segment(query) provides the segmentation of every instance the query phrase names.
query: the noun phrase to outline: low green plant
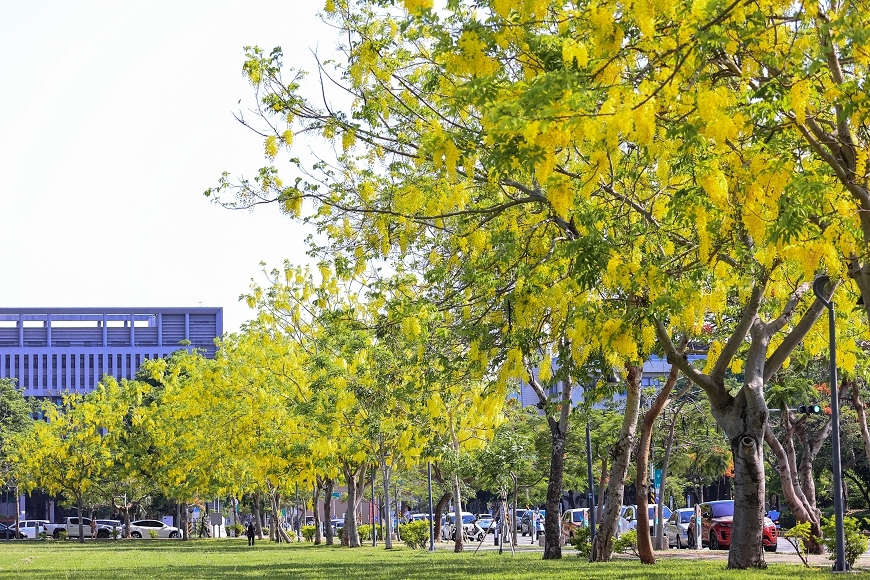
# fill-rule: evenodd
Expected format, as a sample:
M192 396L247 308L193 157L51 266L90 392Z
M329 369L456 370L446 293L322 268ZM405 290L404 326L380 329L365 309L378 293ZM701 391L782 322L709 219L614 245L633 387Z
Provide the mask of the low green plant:
M114 526L110 532L111 537L114 539L118 539L118 538L121 534L121 529L118 528Z
M245 526L239 523L228 525L227 528L230 532L232 532L235 537L242 537L245 533Z
M868 538L861 533L858 520L851 517L845 517L843 522L844 526L845 544L845 557L850 567L853 567L858 558L868 549ZM836 549L835 518L831 517L822 521L822 531L826 548L830 555L829 558L832 560L836 559Z
M159 536L158 531L154 530L148 530L149 537L152 539L157 539Z
M413 549L421 549L428 546L429 538L429 522L426 520L419 520L400 525L399 528L400 535L406 546Z
M312 525L305 525L301 527L301 531L303 538L307 541L313 541L316 531L316 526Z
M625 553L630 550L637 555L637 530L628 530L614 541L613 548L614 553Z
M372 537L372 524L362 524L358 526L358 530L360 541L371 541ZM377 525L377 538L382 540L384 532L383 525Z
M68 536L68 534L66 530L60 530L57 535L58 540L66 540Z
M573 537L570 538L571 545L578 551L578 557L585 558L590 558L592 549L590 529L586 526L581 528L576 528L573 532Z
M37 538L41 540L46 540L50 538L47 533L43 531L44 532L40 532L37 534Z
M807 552L805 544L812 536L810 522L803 522L795 525L790 529L786 531L783 537L795 548L796 552L806 567L810 567L806 556Z

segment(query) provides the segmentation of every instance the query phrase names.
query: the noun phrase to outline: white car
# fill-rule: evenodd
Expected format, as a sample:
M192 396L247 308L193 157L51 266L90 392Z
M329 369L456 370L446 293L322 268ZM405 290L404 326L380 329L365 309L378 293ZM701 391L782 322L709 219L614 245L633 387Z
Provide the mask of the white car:
M39 533L45 531L45 525L51 523L47 520L24 520L18 522L18 532L22 535L27 538L33 539L37 538Z
M149 538L152 536L151 532L156 531L158 538L170 538L174 539L180 537L180 529L156 520L139 520L130 523L130 536L133 538Z

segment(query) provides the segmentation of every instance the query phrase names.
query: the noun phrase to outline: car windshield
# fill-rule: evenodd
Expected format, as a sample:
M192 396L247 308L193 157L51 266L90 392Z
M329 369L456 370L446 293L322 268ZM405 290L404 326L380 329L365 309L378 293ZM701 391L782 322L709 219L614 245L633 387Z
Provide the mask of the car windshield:
M648 507L649 518L653 520L656 516L657 505L652 505ZM666 519L670 517L672 513L670 509L666 506L663 506L663 517Z
M681 512L679 516L679 522L682 523L689 523L691 520L693 513L692 511L684 511L686 512Z
M573 521L576 522L583 522L584 520L584 513L582 512L573 512Z
M474 515L464 515L463 514L462 519L463 524L465 524L472 523L476 519Z
M725 502L727 503L715 504L711 504L711 517L715 518L719 517L730 516L734 516L734 506L733 502Z

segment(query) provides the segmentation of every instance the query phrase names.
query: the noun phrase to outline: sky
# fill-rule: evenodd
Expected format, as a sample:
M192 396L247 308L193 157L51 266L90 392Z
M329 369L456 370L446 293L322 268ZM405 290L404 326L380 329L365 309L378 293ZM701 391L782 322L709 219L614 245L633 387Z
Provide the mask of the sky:
M251 176L266 162L261 139L235 121L232 112L253 103L253 91L241 73L244 46L283 47L285 65L313 71L312 49L323 55L335 48L334 35L316 16L323 3L300 0L193 1L1 0L0 5L0 307L160 307L223 306L225 331L232 332L254 314L237 298L249 288L252 279L265 283L260 262L279 267L286 258L295 264L307 263L302 226L268 206L252 212L225 210L211 204L202 192L216 183L222 171Z

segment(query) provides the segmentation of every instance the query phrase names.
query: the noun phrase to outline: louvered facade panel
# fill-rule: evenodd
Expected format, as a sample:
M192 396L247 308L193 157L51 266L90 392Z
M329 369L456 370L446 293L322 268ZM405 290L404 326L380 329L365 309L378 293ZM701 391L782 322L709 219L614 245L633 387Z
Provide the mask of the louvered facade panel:
M180 342L190 340L188 349L201 348L209 358L217 351L213 341L222 334L222 308L114 308L108 309L86 308L0 308L0 378L14 378L27 395L57 399L65 392L86 392L93 389L106 374L119 379L132 379L145 360L164 357L181 348Z

